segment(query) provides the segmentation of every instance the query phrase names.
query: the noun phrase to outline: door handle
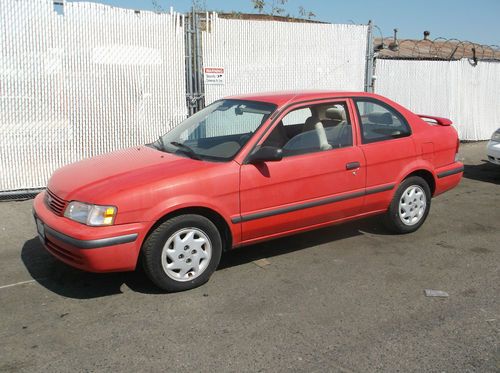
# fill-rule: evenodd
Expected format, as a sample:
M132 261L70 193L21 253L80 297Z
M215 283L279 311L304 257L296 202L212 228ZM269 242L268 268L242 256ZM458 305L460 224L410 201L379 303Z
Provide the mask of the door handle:
M346 164L346 170L351 170L356 169L360 167L360 162L350 162Z

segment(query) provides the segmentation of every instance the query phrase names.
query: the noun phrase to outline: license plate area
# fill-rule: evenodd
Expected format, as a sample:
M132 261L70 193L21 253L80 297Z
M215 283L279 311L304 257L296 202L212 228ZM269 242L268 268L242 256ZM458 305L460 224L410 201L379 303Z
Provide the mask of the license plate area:
M45 243L45 230L43 222L39 219L35 217L35 219L38 235L42 243Z

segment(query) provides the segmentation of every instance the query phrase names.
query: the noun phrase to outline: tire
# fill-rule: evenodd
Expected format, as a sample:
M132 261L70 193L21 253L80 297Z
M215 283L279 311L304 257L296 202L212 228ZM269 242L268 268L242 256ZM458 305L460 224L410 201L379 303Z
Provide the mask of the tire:
M145 241L142 248L143 256L143 266L147 275L155 285L168 292L177 292L192 289L206 283L219 264L222 251L222 243L220 233L214 224L208 219L199 215L190 214L177 216L164 222L155 229Z
M396 233L404 234L413 232L420 228L428 216L431 204L431 191L429 185L423 178L416 176L411 176L404 180L400 185L395 193L385 217L385 223L388 229Z

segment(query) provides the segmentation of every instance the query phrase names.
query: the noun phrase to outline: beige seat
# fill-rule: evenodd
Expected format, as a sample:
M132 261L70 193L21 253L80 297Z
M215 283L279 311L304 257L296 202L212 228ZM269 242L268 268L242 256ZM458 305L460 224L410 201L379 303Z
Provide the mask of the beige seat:
M315 132L319 142L320 150L328 150L332 148L332 147L328 142L324 128L322 123L317 117L311 116L313 117L308 118L305 123L303 127L302 133L305 133L311 131Z
M346 114L344 109L334 108L330 108L326 110L325 114L328 119L328 124L325 124L326 130L326 134L328 141L334 148L338 148L352 145L352 129L347 120L346 119Z

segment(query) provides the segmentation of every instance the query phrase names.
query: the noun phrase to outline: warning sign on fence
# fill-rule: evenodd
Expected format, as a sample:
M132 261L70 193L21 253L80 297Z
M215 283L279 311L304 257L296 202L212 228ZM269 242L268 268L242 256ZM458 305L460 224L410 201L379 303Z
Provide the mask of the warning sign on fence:
M224 68L220 67L204 67L204 81L205 85L224 85Z

